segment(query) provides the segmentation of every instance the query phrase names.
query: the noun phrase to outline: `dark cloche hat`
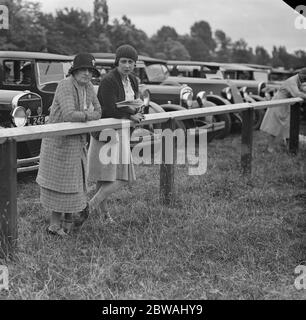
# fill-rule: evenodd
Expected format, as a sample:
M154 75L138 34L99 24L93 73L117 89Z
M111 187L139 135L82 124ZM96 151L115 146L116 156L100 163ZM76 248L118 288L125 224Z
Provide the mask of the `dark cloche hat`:
M306 68L302 68L299 72L298 75L301 82L306 82Z
M117 48L116 53L115 65L118 66L119 59L122 58L127 58L131 59L136 62L138 59L138 54L135 48L130 45L126 44L125 45L121 45L121 46Z
M73 61L72 67L70 68L69 72L71 75L75 71L82 68L87 68L92 70L93 72L94 77L98 77L101 75L100 74L98 70L95 66L95 58L89 53L80 53L76 55Z

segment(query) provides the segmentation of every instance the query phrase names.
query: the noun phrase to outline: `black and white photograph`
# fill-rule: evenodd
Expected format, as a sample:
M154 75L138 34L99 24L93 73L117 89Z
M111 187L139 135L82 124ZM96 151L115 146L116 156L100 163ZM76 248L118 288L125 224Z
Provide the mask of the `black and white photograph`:
M294 4L279 0L162 0L0 0L0 300L93 300L101 302L92 309L90 319L119 316L126 318L168 315L214 319L214 313L223 311L204 305L213 300L306 300L306 3Z

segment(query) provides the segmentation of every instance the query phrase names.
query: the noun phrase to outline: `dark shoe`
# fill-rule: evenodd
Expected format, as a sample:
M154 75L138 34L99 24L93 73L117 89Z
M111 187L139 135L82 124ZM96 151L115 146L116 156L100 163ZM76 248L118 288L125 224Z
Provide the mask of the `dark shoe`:
M68 234L70 234L73 228L73 220L69 220L71 219L67 220L64 220L62 224L63 228L64 231Z
M86 207L82 210L78 217L75 218L73 225L76 228L80 228L88 218L89 214L89 204L87 203Z
M69 235L68 234L63 228L58 225L53 225L55 224L48 226L46 230L47 232L48 233L52 235L56 235L61 237L65 237Z

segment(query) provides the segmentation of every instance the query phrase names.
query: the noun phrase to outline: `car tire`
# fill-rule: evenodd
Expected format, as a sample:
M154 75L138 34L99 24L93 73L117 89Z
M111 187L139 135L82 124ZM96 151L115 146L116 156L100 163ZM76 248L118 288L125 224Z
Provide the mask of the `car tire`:
M231 114L219 114L213 116L215 120L215 122L219 122L223 121L225 122L225 126L223 130L217 131L214 136L215 139L223 139L228 136L231 132L232 125L232 121L230 115Z
M265 110L254 110L253 126L253 130L259 130L261 124L264 116L265 114Z

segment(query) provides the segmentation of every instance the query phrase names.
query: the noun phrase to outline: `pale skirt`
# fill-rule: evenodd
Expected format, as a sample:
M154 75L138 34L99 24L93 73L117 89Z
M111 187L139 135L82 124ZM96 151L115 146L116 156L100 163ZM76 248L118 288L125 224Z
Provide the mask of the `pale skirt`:
M260 127L260 130L265 132L273 136L281 138L289 138L290 126L290 104L280 107L276 107L268 108L265 113L263 120ZM281 94L277 94L272 100L282 99L287 98L282 96Z
M113 139L111 142L99 141L91 136L90 140L90 144L88 152L87 170L88 174L88 182L107 181L111 181L122 180L131 182L136 180L135 171L129 143L130 136L125 131L119 130L115 130L118 134L116 139Z

